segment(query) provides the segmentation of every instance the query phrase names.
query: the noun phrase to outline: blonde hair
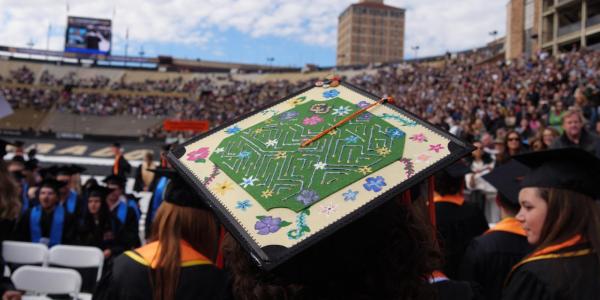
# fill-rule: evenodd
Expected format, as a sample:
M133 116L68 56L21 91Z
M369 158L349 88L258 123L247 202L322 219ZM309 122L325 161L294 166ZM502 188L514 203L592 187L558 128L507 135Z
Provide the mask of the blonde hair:
M6 219L13 220L18 218L21 207L20 197L19 190L19 186L17 182L13 179L11 175L8 171L6 164L2 161L0 161L0 219Z

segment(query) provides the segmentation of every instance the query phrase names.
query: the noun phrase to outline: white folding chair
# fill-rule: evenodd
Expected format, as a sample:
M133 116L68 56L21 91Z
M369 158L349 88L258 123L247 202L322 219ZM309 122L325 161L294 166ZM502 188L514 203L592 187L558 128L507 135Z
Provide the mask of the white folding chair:
M81 276L77 271L70 269L33 266L22 266L12 273L11 279L16 289L24 291L28 294L33 294L39 296L41 300L48 294L68 294L77 299L81 286ZM26 297L31 299L34 297Z
M4 265L3 276L3 277L8 278L10 277L11 273L10 268L6 265Z
M9 241L3 241L2 246L2 255L5 261L10 264L25 265L45 265L47 257L48 251L48 247L44 244L27 242Z
M101 249L95 247L64 245L56 245L50 249L47 262L51 266L55 266L75 268L98 268L96 279L96 281L99 281L101 277L104 259L103 253Z

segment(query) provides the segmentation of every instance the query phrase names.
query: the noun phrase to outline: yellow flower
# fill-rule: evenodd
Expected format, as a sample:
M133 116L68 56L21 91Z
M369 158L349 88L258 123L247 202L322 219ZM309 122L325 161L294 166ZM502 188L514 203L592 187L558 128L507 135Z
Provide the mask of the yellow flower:
M269 190L271 189L268 189L264 190L261 194L261 196L264 198L268 198L272 196L273 195L273 191Z
M330 135L332 135L332 136L337 134L337 130L335 129L327 133Z
M233 184L230 182L226 180L224 182L220 183L219 183L215 186L214 191L220 195L223 196L227 193L226 192L233 189Z
M297 98L293 100L290 103L291 106L295 106L302 103L305 99L301 98Z
M286 156L286 152L282 151L278 151L275 156L275 159L279 159L287 157Z
M367 166L362 166L364 167L360 167L357 171L364 175L366 175L372 172L372 171L371 167Z
M274 121L272 119L268 119L264 121L266 124L270 124Z
M257 128L254 132L256 133L254 134L259 134L263 132L263 128Z
M389 148L385 147L379 147L381 148L377 148L376 151L379 155L384 156L386 156L390 154L391 152Z

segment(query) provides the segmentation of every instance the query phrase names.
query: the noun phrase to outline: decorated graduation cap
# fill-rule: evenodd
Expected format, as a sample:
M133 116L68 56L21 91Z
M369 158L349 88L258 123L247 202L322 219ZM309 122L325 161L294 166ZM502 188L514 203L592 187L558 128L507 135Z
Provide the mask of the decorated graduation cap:
M472 146L391 103L391 97L380 98L342 81L339 77L330 77L267 106L193 138L170 151L167 156L171 164L211 206L221 221L263 269L271 269L306 248L430 176L473 150Z
M119 175L118 175L113 174L109 175L103 179L103 182L108 185L109 184L115 184L119 186L122 190L124 190L126 185L127 179L126 177Z
M525 175L531 170L528 167L516 160L512 159L505 164L496 167L489 173L483 176L483 178L497 189L500 201L509 207L516 209L519 207L519 203L518 196L521 188L521 184Z
M55 179L51 178L46 178L48 179L44 179L39 185L39 189L46 187L50 188L54 190L56 194L60 194L60 189L66 185L68 184L65 182L59 181Z
M166 188L164 196L165 201L175 205L200 209L209 209L205 199L198 194L174 169L166 168L160 168L150 169L148 170L151 171L162 177L163 176L169 178L169 182Z
M563 148L523 154L512 157L519 161L532 169L524 178L520 187L530 187L553 188L568 190L580 193L596 199L600 199L600 188L598 185L598 178L600 178L600 160L592 154L584 150L577 148Z

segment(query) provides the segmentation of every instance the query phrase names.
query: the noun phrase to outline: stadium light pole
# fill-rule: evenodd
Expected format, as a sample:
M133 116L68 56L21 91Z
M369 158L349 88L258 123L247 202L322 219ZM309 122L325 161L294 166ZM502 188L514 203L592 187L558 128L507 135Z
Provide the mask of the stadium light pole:
M143 58L145 54L144 50L143 45L140 48L139 54L141 59L142 58ZM142 66L142 62L140 59L140 67Z
M496 30L494 30L488 33L490 34L488 35L492 36L492 41L493 43L496 39L496 35L497 37L498 31Z
M421 46L417 45L410 48L415 51L415 53L414 58L417 59L418 57L418 50L421 48L419 47Z

